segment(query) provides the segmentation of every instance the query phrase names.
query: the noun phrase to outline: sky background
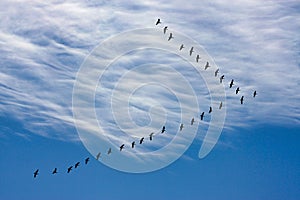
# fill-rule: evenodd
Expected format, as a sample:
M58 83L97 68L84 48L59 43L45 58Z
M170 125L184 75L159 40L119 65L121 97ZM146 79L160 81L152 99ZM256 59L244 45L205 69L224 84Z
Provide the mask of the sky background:
M140 1L65 1L55 0L46 2L40 1L16 1L2 0L0 4L0 176L0 199L118 199L247 199L299 199L300 193L300 88L300 56L300 3L296 1L220 1ZM97 45L116 34L136 28L153 28L158 17L164 23L157 28L162 30L163 26L168 25L169 29L183 33L204 47L225 76L226 106L226 121L220 138L216 146L208 156L200 160L198 154L205 131L209 125L209 117L200 123L196 139L182 157L167 167L155 172L143 174L133 174L121 172L110 168L95 160L80 140L74 123L72 107L72 92L77 73L83 61ZM186 77L192 83L199 83L193 86L200 99L199 108L207 113L210 99L202 77L195 73L188 64L176 65L177 57L163 57L160 52L152 51L150 55L154 63L171 65ZM126 70L128 66L136 66L149 62L149 52L141 51L124 56L110 68ZM171 101L170 105L162 103L168 116L178 119L174 113L177 103L168 91L161 90L154 98L158 102ZM146 108L135 110L132 106L132 119L140 126L147 122ZM236 86L241 86L241 94L246 96L243 108L239 103L239 98L227 86L231 79L235 79ZM113 70L107 72L106 78L113 83L122 71L115 74ZM80 160L81 166L67 175L66 169ZM99 92L95 102L99 107L104 106ZM114 129L106 129L110 135L117 137L119 133ZM98 118L104 121L110 121L109 116L98 114ZM41 170L39 176L34 180L33 173L37 168ZM82 163L86 157L92 157L88 166ZM258 91L258 96L254 99L250 97L254 89ZM58 168L58 174L54 176L50 174L54 167ZM137 97L145 97L144 93L136 92ZM142 98L135 101L136 105L140 105ZM168 79L171 86L177 83ZM158 147L168 141L162 140ZM142 75L146 77L146 71Z

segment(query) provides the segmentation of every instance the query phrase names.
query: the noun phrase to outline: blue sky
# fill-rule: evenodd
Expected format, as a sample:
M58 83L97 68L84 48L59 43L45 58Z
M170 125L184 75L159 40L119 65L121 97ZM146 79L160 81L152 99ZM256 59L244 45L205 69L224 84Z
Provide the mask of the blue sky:
M0 149L0 199L100 199L130 199L265 199L297 199L300 195L300 142L299 37L299 2L295 1L189 1L146 1L62 1L58 0L45 2L9 1L3 0L0 4ZM212 60L212 67L220 68L220 73L225 75L226 117L223 129L217 144L204 159L198 159L198 153L207 129L214 125L207 114L203 123L199 119L200 112L195 114L197 131L192 144L180 158L166 167L153 172L137 174L127 173L113 169L93 159L95 148L77 132L78 124L82 130L97 131L97 127L87 121L74 120L73 88L84 59L103 42L117 34L134 29L155 28L162 33L161 50L141 49L126 54L114 61L99 82L93 82L97 88L86 88L95 91L95 111L105 137L118 147L123 141L128 145L132 138L140 138L143 131L160 131L163 120L167 126L169 133L156 138L152 145L147 141L128 155L128 159L138 159L137 153L149 152L167 145L174 138L180 122L185 124L184 133L188 133L190 118L183 115L198 109L207 112L210 104L216 105L211 99L214 95L209 93L208 84L214 90L213 78L207 78L210 71L203 71L199 74L190 64L179 56L162 50L176 48L179 36L174 34L174 40L168 43L162 32L165 25L169 27L168 31L185 35L204 48ZM235 79L234 89L241 86L241 95L245 95L245 105L239 105L239 99L227 85L231 79ZM180 74L191 84L195 97L176 78L176 73ZM125 111L121 110L124 97L128 97L129 118L122 118ZM66 169L81 160L80 167L67 174ZM191 106L190 96L198 99L198 107ZM179 149L186 139L185 136L180 136L177 144ZM145 67L153 69L161 68L160 73L148 72ZM154 24L158 17L164 22L156 28ZM41 171L37 178L33 179L33 173L37 168ZM91 71L84 81L88 81L96 75ZM88 166L83 164L85 157L92 157ZM152 80L165 80L161 83L150 84L149 76ZM258 96L254 99L250 97L254 89L258 91ZM59 172L55 177L50 173L56 166ZM123 112L110 111L111 104ZM156 153L157 157L164 161L164 154ZM121 131L132 134L128 140ZM201 62L201 69L203 64L209 58L205 56ZM108 55L113 55L117 49L110 50ZM201 48L195 50L204 55ZM133 88L137 83L141 83L138 88Z

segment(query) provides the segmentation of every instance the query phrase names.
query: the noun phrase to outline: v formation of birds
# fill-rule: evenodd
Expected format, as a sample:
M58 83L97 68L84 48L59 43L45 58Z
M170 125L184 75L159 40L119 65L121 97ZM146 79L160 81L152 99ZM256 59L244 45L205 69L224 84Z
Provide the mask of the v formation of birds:
M151 141L153 140L153 136L159 134L159 133L157 133L152 132L149 136L149 140ZM33 174L33 177L36 178L39 174L39 169L36 169ZM73 165L71 165L67 168L66 173L70 173L73 169ZM221 75L219 79L220 80L220 84L222 84L224 79L225 79L225 75ZM142 145L145 139L145 137L141 137L143 138L140 138L138 144ZM194 47L190 47L189 54L191 57L194 51ZM205 112L203 111L200 116L200 121L204 120ZM168 30L168 26L164 26L163 30L163 34L166 34ZM173 35L170 31L168 39L169 42L172 39L174 39ZM94 156L96 160L99 160L101 156L101 152ZM204 70L207 70L210 66L209 62L206 62L205 67L204 65ZM229 88L232 88L234 84L234 79L232 79L229 84ZM166 128L167 127L163 126L160 132L162 134L166 132ZM84 161L85 165L87 165L91 158L87 157ZM74 169L78 168L80 166L80 162L78 162L74 164ZM125 148L125 144L121 144L119 148L120 152L121 151ZM235 89L235 94L237 94L241 91L239 86ZM179 130L182 131L184 127L184 123L180 123ZM240 104L244 104L244 96L241 96L240 100ZM107 149L107 155L110 155L112 152L112 148ZM53 175L58 173L58 169L54 168L52 172ZM185 48L184 44L181 44L180 48L179 46L179 51L181 51ZM219 68L214 72L214 76L217 77L219 72ZM162 23L160 19L158 19L155 24L157 26ZM131 148L135 148L136 144L135 140L131 144ZM190 125L194 125L195 120L194 116L191 120L191 121ZM210 106L208 110L209 115L213 111L212 107ZM201 59L199 54L197 54L196 57L196 62L198 62L200 58ZM256 89L253 93L253 98L255 98L257 94L257 93ZM217 108L221 109L223 105L223 102L220 102L219 107Z

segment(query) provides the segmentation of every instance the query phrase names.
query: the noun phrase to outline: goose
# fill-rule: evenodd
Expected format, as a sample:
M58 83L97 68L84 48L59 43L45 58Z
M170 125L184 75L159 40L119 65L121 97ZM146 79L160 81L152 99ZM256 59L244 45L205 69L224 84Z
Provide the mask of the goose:
M36 178L38 174L39 170L38 168L34 173L34 178Z
M161 22L159 18L158 19L156 23L156 25L160 24Z
M168 39L169 42L172 38L174 38L171 32Z

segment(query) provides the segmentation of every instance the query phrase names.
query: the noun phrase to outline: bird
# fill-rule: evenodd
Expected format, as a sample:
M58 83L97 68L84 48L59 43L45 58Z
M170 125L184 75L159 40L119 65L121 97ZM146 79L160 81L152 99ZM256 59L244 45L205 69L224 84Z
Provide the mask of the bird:
M220 82L221 84L224 78L224 75L223 74L220 78Z
M34 173L34 178L36 178L38 174L39 170L38 168Z
M229 86L231 89L232 87L234 84L233 85L234 79L232 79Z
M181 132L184 126L181 122L180 129Z
M190 56L191 56L194 50L193 51L194 47L191 47L190 52L189 51Z
M257 94L256 89L253 94L254 99L255 98Z
M222 107L222 101L219 106L219 109L223 108Z
M88 164L89 160L89 158L88 156L85 160L85 164Z
M203 120L204 116L204 113L206 112L201 112L203 113L199 116L202 117L199 119Z
M161 131L161 133L164 133L165 131L165 127L164 125Z
M196 62L199 62L200 57L198 53L196 57Z
M112 153L112 149L110 147L107 153L108 155Z
M219 69L218 68L215 72L215 76L216 78L219 72Z
M158 19L156 23L156 25L160 24L161 22L159 18Z
M168 26L165 26L163 30L164 34L166 34L167 29L168 31Z
M80 164L80 162L77 162L74 167L77 168Z
M212 107L209 108L209 113L213 112L212 111Z
M150 136L150 141L152 141L154 132L153 132L151 134L150 132L149 138Z
M122 151L123 147L124 149L125 144L122 144L120 147L120 151Z
M194 118L192 118L191 123L192 126L195 120L194 119Z
M67 169L67 173L70 173L72 169L73 166L71 166Z
M174 38L171 32L168 39L169 42L172 38Z
M241 104L243 104L244 98L244 96L242 96L240 100Z
M52 174L56 174L57 172L57 168L54 168L53 172L52 173Z
M142 144L144 140L144 137L142 137L139 142L139 144Z
M135 141L134 140L131 144L131 146L133 149L135 145Z
M208 70L206 69L210 67L209 62L208 61L205 66L205 70Z
M99 160L101 153L100 151L96 156L96 160Z
M236 92L237 95L240 90L239 87L237 87Z
M184 47L184 44L181 44L180 49L179 47L180 52Z

